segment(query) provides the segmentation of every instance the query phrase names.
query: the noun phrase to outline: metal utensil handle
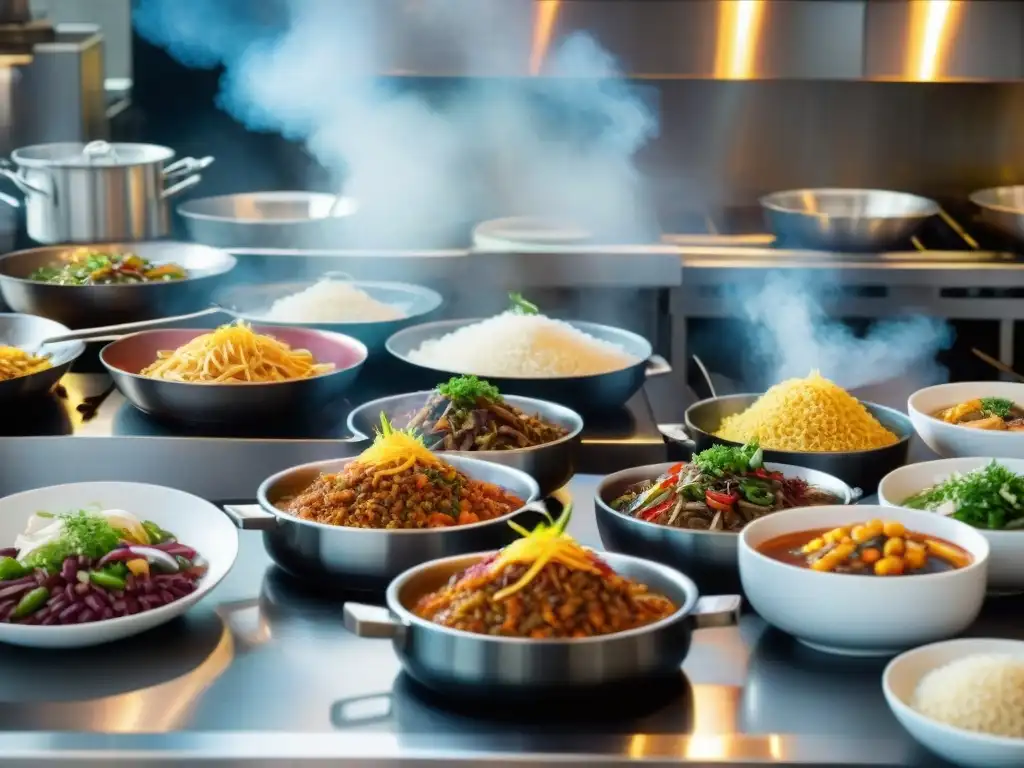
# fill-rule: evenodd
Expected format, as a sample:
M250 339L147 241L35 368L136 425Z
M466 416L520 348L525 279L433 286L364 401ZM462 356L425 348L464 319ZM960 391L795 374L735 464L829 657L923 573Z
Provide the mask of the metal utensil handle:
M671 440L692 450L696 449L696 442L688 433L683 424L659 424L658 428L660 432Z
M13 208L21 208L21 201L14 197L4 193L0 193L0 202L1 202Z
M118 159L117 155L112 145L107 142L102 140L98 140L86 144L82 151L83 156L90 161L101 159L110 159L116 163Z
M257 503L252 505L224 505L223 510L239 530L260 530L264 531L276 529L278 523L278 518L272 514L267 512Z
M161 193L161 198L166 199L172 197L200 183L202 179L201 175L198 174L188 177L177 183L165 189Z
M670 363L661 355L653 354L646 360L645 377L648 378L663 376L671 373L673 369Z
M734 626L738 624L742 600L739 595L701 596L697 601L691 613L697 629L701 629Z
M206 156L202 158L195 158L190 156L181 158L164 167L162 171L163 177L168 180L197 173L206 168L214 162L215 158L212 156Z
M37 194L46 197L51 197L49 192L25 180L20 171L16 170L11 162L6 159L0 159L0 174L11 180L20 191L27 195L32 194Z
M692 361L696 364L704 379L708 387L711 397L714 398L718 396L709 372L700 358L696 355L692 355Z
M365 604L349 602L344 605L343 612L344 625L347 630L360 637L375 639L396 639L402 636L405 630L405 625L391 614L387 608Z
M210 307L192 313L155 319L151 320L81 329L65 334L44 339L42 344L49 344L75 340L88 340L98 337L108 336L113 334L122 335L132 332L175 323L185 320L197 318L221 312L220 307Z

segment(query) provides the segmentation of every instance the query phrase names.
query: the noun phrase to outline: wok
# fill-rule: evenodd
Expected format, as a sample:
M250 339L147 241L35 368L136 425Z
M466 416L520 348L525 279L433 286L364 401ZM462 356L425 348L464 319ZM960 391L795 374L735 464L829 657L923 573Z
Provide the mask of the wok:
M405 571L391 582L386 593L387 609L347 602L343 610L346 627L360 637L389 638L406 672L422 685L450 696L530 698L571 695L612 685L653 680L677 675L689 649L693 630L707 626L726 626L736 624L740 600L735 595L699 599L697 588L690 579L666 566L626 555L602 555L616 572L639 582L672 600L680 608L671 616L644 627L597 637L566 640L535 640L476 634L450 629L417 617L412 610L419 598L443 586L454 575L493 554L477 553L428 562Z
M439 308L443 302L441 295L426 287L397 282L351 281L352 286L365 292L378 301L396 307L405 316L394 320L364 322L284 322L266 319L265 315L275 301L283 297L297 293L313 285L315 281L243 285L228 288L216 297L217 305L242 320L267 326L284 326L320 329L348 335L364 343L371 354L382 351L388 338L394 333L419 321Z
M839 479L854 488L858 488L866 495L874 494L882 478L891 471L907 462L909 443L914 431L908 416L891 408L872 403L862 402L869 413L885 427L898 437L898 443L873 450L842 452L801 452L764 449L764 461L799 466L820 471ZM696 453L717 444L739 445L713 435L725 417L742 412L761 397L762 394L741 394L709 398L693 404L684 412L686 438L681 442Z
M82 286L50 284L27 279L36 269L54 265L72 248L65 246L51 246L19 251L0 257L0 296L15 311L49 318L72 328L85 328L146 320L192 312L209 305L214 292L236 264L235 258L226 252L194 243L154 241L131 243L98 244L89 248L131 252L156 264L175 263L185 268L189 275L186 279L148 283Z
M516 469L459 455L446 454L444 460L471 478L500 486L525 501L523 508L503 517L468 525L425 529L367 529L329 525L301 519L277 508L277 503L304 490L323 473L340 472L352 459L320 461L286 469L265 480L257 491L258 505L225 507L226 511L240 529L263 531L266 550L280 567L296 577L353 590L381 590L399 573L428 560L503 546L519 537L507 522L513 519L530 530L546 518L537 483L531 477Z
M541 400L512 396L504 396L506 402L531 415L539 415L548 421L569 430L569 434L560 440L535 447L495 451L445 451L443 456L462 455L511 467L522 471L534 478L539 485L541 494L548 495L564 485L574 474L574 458L581 439L583 420L579 414L563 406ZM407 417L416 413L434 392L422 391L373 400L354 409L348 416L347 427L356 436L371 437L380 424L380 413L386 413L393 424L402 428L407 422Z
M47 393L70 368L73 363L85 350L84 342L74 340L43 343L48 339L69 333L67 327L53 320L26 314L0 313L0 346L20 347L32 354L47 356L51 364L50 368L25 376L0 382L0 402Z
M533 378L509 378L486 376L487 380L504 392L563 404L583 413L591 413L621 407L642 387L646 379L671 373L671 367L665 359L653 353L652 345L639 335L623 329L589 322L571 321L570 325L595 337L617 345L638 360L635 364L612 372L586 376ZM438 338L465 326L480 322L482 318L431 322L406 328L390 337L386 345L388 351L416 371L417 380L426 387L435 385L438 379L474 373L425 366L411 361L408 355L425 341Z
M1024 185L991 188L977 191L969 196L970 201L979 207L981 211L980 220L1016 240L1024 240Z
M733 532L699 530L671 527L637 519L612 508L610 504L630 486L638 482L655 479L668 472L674 462L626 469L608 476L598 486L595 498L595 514L602 543L611 551L649 558L681 571L693 579L701 590L740 590L738 566L738 535ZM835 494L842 504L856 503L862 493L833 476L803 467L767 463L766 470L782 472L786 477L802 478L812 485Z
M939 212L939 206L932 200L912 194L885 190L824 188L781 191L762 197L760 201L769 227L777 238L777 244L781 246L843 252L878 252L907 249L909 239L925 220Z

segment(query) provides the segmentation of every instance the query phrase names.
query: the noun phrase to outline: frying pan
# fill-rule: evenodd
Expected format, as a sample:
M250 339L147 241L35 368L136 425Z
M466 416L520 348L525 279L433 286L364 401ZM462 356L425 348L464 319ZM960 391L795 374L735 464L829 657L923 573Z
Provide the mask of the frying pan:
M58 322L33 315L10 313L0 313L0 345L21 347L31 354L41 354L49 358L52 367L36 373L0 382L0 403L18 398L47 393L68 370L75 360L83 353L85 346L82 341L72 340L44 343L48 339L69 333L69 329Z

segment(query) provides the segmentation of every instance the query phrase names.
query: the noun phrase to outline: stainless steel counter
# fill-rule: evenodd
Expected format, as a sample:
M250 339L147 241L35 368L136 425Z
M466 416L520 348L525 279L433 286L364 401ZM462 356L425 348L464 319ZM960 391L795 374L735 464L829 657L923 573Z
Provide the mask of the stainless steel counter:
M580 702L578 711L550 713L538 702L536 711L468 711L423 694L402 675L388 642L359 639L343 630L341 597L310 593L270 566L258 534L244 532L238 565L212 595L183 619L136 639L83 651L45 652L6 647L0 655L0 759L4 764L95 765L123 762L144 766L181 764L260 765L406 766L436 763L485 766L619 764L642 760L649 764L942 766L913 743L888 712L879 686L883 662L839 659L811 652L747 614L739 627L699 631L682 677L664 691L642 690L614 702ZM584 543L599 545L591 500L598 477L578 476L566 490L577 504L571 530ZM1020 599L991 604L977 630L985 635L1024 635L1014 619L1024 605Z

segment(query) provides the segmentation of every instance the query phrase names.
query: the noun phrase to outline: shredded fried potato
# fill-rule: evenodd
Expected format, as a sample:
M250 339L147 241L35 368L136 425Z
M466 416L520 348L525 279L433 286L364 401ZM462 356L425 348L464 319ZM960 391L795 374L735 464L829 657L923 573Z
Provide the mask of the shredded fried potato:
M785 380L771 388L744 412L724 418L715 436L743 444L755 440L765 449L806 452L844 452L877 449L898 443L898 438L878 422L861 403L844 390L815 371L805 378Z
M270 336L255 333L247 324L240 321L235 324L222 326L210 333L202 334L174 351L159 351L157 361L142 370L141 375L165 380L194 383L265 383L310 378L334 370L334 363L318 363L307 349L294 349Z
M0 382L36 373L52 367L50 361L45 357L30 355L20 348L0 345Z

